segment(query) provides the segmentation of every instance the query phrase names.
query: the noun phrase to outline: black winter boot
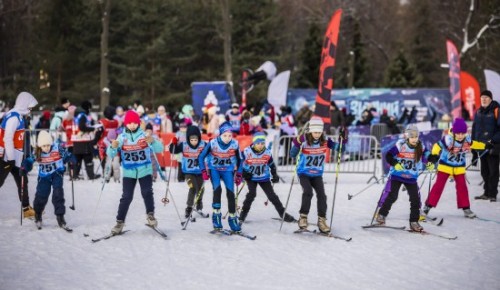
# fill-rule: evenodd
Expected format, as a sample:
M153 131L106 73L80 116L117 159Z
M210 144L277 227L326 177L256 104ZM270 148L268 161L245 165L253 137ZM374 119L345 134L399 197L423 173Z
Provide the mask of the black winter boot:
M59 226L62 227L66 226L66 222L64 218L64 215L57 215L57 221Z

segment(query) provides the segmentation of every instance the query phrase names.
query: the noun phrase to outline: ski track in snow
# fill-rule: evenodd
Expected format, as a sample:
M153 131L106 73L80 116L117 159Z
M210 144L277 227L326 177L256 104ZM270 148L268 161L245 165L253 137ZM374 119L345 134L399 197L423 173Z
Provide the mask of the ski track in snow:
M167 233L169 239L165 240L144 225L146 218L144 205L138 186L126 220L126 234L92 244L90 240L107 234L114 225L122 188L120 183L107 183L93 218L101 187L101 181L75 181L75 211L70 210L71 200L71 182L65 176L66 220L74 233L68 233L58 228L50 198L43 216L43 230L37 230L33 221L25 219L19 226L19 204L13 179L9 176L0 191L0 289L262 289L500 289L500 253L498 246L500 235L500 224L464 218L461 210L456 210L455 183L448 183L437 208L431 210L431 215L444 217L444 224L440 227L422 223L427 231L459 236L453 241L388 229L364 229L360 227L369 223L384 184L378 184L349 201L346 194L354 194L364 188L369 176L360 174L340 174L333 221L333 233L342 236L350 236L354 239L349 242L307 234L294 234L297 225L285 223L281 233L279 221L272 220L277 214L272 204L264 207L265 196L260 188L242 231L258 236L255 241L236 236L211 235L211 218L206 219L199 217L183 232L172 202L164 207L160 200L165 194L165 182L154 182L156 213L160 229ZM468 176L472 210L481 217L500 221L500 204L473 200L474 196L482 194L480 172L468 172ZM406 192L402 190L387 219L389 225L408 226L409 204ZM174 181L170 184L179 212L183 216L187 194L187 184ZM301 196L300 184L294 183L288 212L298 218ZM334 174L325 174L329 220L335 178ZM280 183L274 187L284 205L290 187L289 183ZM207 182L204 201L205 212L210 212L212 194L211 185ZM29 198L33 201L36 185L36 172L29 175ZM316 198L313 197L309 221L316 223ZM427 196L427 180L421 191L423 202ZM228 208L223 189L223 215ZM240 206L248 189L244 189L239 199ZM290 183L291 174L281 174ZM82 233L89 233L91 237L84 237ZM227 219L222 223L228 229Z

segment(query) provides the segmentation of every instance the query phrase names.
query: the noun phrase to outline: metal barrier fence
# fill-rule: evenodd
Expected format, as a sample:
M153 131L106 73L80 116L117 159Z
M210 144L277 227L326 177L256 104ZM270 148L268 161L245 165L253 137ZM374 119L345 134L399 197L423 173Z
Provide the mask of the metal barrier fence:
M379 144L374 136L363 136L359 135L350 137L345 150L341 157L339 173L359 173L372 174L368 182L372 179L379 180L376 176L377 166L377 158L376 154ZM296 159L289 156L290 149L292 145L292 140L298 136L281 136L274 139L273 153L273 158L280 172L293 172L296 164ZM335 172L338 152L334 151L329 151L323 172L331 173ZM337 140L337 136L328 136L333 140Z

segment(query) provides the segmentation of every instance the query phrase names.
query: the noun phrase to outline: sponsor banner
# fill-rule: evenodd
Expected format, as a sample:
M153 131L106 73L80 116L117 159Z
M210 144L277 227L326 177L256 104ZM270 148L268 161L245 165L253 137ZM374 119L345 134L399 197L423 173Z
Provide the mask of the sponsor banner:
M444 114L450 114L451 109L450 100L450 93L448 89L424 89L351 89L333 90L330 100L334 100L337 105L340 109L346 108L348 113L354 115L355 121L359 120L363 111L369 106L371 106L376 109L379 115L382 113L383 109L387 109L389 116L400 117L405 107L410 111L415 106L417 110L417 122L430 121L436 124ZM315 102L315 97L316 91L313 89L289 89L287 95L287 105L291 107L294 115L307 102L311 107ZM375 118L375 121L379 119Z
M191 84L192 94L192 105L196 115L202 116L202 107L206 106L207 104L211 103L219 107L218 112L223 114L230 109L231 103L231 96L233 95L233 91L232 84L228 82L220 81L215 82L194 82Z

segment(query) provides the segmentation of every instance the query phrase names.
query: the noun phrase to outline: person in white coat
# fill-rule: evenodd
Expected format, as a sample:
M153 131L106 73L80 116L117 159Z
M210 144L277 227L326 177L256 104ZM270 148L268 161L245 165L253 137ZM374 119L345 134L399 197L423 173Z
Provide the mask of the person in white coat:
M29 152L24 152L25 147L30 148L29 145L25 146L25 130L27 123L25 116L29 114L32 108L36 106L38 103L34 96L27 92L21 92L17 97L14 108L6 113L0 125L0 188L2 187L9 173L14 177L18 190L19 199L21 201L25 218L33 217L35 213L29 203L28 184L27 171L23 166L23 160L26 154L29 156Z

